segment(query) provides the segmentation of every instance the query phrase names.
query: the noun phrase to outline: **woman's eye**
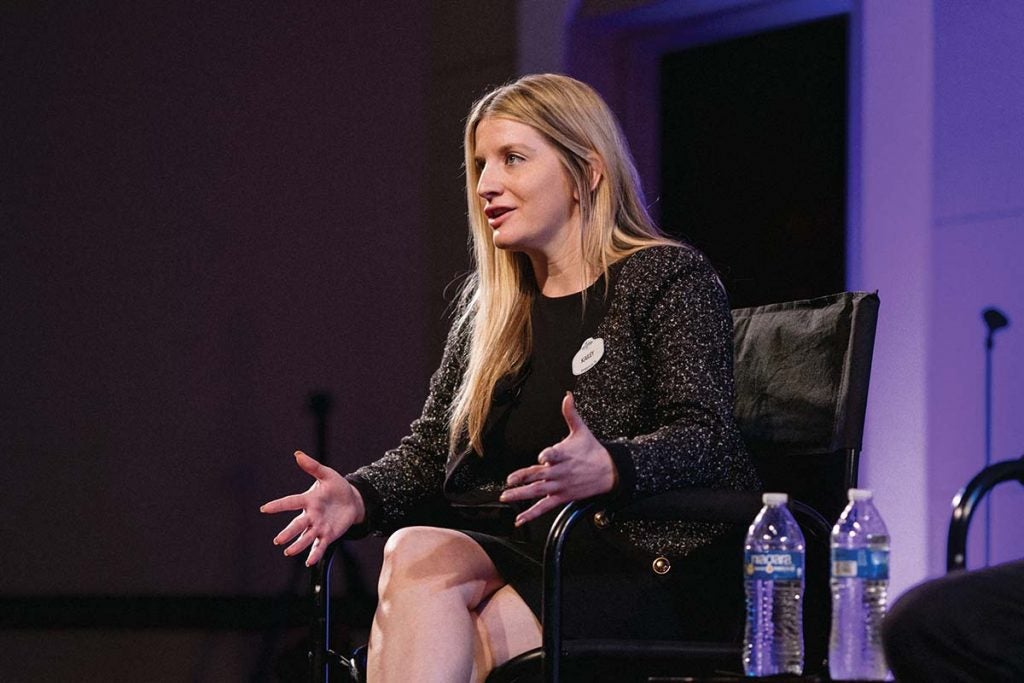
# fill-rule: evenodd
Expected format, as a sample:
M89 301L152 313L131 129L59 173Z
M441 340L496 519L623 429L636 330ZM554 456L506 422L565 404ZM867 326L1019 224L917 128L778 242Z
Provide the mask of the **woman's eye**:
M506 163L510 165L517 164L525 160L523 157L517 154L513 153L509 153L506 157Z

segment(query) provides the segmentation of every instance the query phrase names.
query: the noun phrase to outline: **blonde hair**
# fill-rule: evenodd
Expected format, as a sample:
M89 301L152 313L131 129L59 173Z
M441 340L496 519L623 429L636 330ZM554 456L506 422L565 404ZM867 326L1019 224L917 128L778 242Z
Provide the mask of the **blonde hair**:
M452 450L466 437L469 446L482 454L482 431L497 381L522 370L532 351L530 310L538 289L526 254L496 249L477 189L480 173L476 160L476 130L481 120L491 117L508 119L533 127L556 149L578 201L582 228L580 247L585 273L606 273L611 264L646 247L675 243L660 232L647 213L636 169L616 119L601 97L590 86L569 77L555 74L530 75L489 92L473 106L466 124L464 144L468 214L476 270L463 285L457 322L468 335L468 360L449 417Z

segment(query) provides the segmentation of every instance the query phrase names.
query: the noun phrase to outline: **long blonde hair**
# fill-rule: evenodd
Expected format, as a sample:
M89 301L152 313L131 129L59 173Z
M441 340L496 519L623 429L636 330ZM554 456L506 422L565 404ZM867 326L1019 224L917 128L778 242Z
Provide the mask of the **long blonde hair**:
M463 378L450 413L451 449L456 449L465 437L469 446L482 454L482 431L497 381L521 371L532 350L530 310L538 289L526 254L496 249L477 189L480 173L476 163L476 131L480 122L487 117L500 117L532 126L556 149L579 202L584 272L607 274L610 265L642 248L675 243L658 230L647 212L636 169L616 119L600 96L590 86L569 77L555 74L530 75L489 92L473 106L466 124L464 144L468 214L476 269L462 287L457 323L468 335L468 357ZM595 173L601 176L592 190Z

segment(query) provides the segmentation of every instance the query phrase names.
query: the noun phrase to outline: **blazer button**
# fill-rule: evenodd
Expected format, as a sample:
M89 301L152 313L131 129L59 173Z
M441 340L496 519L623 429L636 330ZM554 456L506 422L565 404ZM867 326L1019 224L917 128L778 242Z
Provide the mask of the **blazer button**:
M656 574L663 575L668 573L671 568L671 564L667 557L659 556L652 563L652 569Z
M611 520L609 516L605 511L600 511L595 513L593 517L593 521L595 525L598 529L605 529L611 524Z

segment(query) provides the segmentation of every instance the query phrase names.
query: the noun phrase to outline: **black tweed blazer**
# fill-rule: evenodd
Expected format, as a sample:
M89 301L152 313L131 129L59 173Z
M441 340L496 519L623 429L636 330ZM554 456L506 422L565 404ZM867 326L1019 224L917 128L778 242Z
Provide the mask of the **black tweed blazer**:
M604 356L577 380L574 393L579 414L611 454L619 470L619 488L614 497L626 499L686 488L755 489L760 483L734 421L732 320L725 292L706 258L693 248L661 246L642 250L618 264L609 295L608 309L595 335L604 340ZM410 511L440 493L456 504L493 504L505 483L495 479L478 454L465 448L450 454L447 415L464 370L467 339L454 328L448 338L440 367L433 376L424 409L398 447L347 477L368 501L365 531L385 533L403 525ZM643 551L681 556L711 540L721 528L713 524L630 522L624 525L628 538Z

